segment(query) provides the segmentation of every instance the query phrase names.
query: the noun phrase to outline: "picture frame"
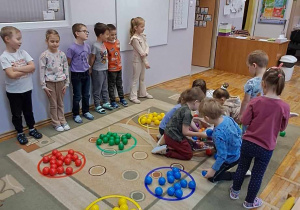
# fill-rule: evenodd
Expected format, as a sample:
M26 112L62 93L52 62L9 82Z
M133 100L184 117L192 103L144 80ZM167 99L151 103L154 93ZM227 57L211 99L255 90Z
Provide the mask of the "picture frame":
M212 16L210 15L204 15L204 16L203 20L206 21L212 21Z
M209 8L207 7L201 7L200 12L200 13L204 15L208 14Z

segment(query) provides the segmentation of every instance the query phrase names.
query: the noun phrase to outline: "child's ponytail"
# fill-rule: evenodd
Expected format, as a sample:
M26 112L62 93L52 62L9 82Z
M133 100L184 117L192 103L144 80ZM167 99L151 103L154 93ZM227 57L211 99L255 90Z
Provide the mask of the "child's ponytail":
M279 67L271 67L273 68L269 68L264 74L262 80L269 85L274 86L274 89L277 95L281 95L282 92L285 86L285 74L281 68Z
M135 27L136 27L143 23L144 22L146 21L144 19L140 17L135 17L137 18L133 18L131 19L130 30L130 37L132 37L135 33Z
M130 37L132 37L134 35L135 31L134 26L135 18L133 18L132 17L131 22L130 26L131 24L130 31Z

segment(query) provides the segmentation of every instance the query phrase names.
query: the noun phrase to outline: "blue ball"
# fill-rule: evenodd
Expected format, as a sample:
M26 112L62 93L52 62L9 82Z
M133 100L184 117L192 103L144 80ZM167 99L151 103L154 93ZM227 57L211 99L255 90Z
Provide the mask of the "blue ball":
M175 183L174 186L175 190L180 189L181 189L181 184L179 183Z
M182 188L186 188L188 183L187 182L185 179L182 179L180 182Z
M166 183L166 179L164 177L160 177L158 181L159 185L164 185Z
M175 179L174 176L168 176L167 179L169 181L167 182L171 184L174 183Z
M175 172L174 175L175 179L180 179L181 177L181 173L179 172Z
M217 154L214 154L214 159L217 159Z
M208 137L212 136L213 132L213 130L212 129L208 129L207 128L206 133Z
M207 172L208 171L204 170L202 172L202 176L206 176Z
M168 171L167 174L167 176L173 176L173 171Z
M150 176L146 176L145 180L145 184L150 185L152 182L152 178Z
M173 173L179 172L180 171L177 167L173 167L172 169Z
M178 198L181 198L183 195L183 193L181 189L177 189L175 192L175 196Z
M173 196L175 192L175 188L171 187L169 187L167 191L167 193L169 196Z
M195 189L196 188L196 184L195 181L190 181L188 185L189 188L191 189Z
M160 187L156 187L155 192L156 195L161 196L163 193L163 189Z
M192 138L195 142L196 140L197 142L198 138L197 136L193 136Z

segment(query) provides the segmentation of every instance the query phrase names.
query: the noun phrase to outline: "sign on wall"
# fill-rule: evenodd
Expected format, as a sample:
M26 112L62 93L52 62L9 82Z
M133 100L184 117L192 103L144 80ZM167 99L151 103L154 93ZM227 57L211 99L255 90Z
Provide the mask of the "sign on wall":
M260 12L260 16L258 22L261 23L281 24L285 24L286 21L285 16L286 8L287 4L287 0L262 0L261 8Z

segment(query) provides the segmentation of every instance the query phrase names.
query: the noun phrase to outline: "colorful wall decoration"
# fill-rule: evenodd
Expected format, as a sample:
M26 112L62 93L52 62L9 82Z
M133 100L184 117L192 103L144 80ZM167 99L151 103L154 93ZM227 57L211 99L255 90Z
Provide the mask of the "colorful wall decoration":
M260 23L279 24L285 24L286 21L285 16L286 8L287 4L287 0L262 0L261 8L260 12L260 16L258 22Z

